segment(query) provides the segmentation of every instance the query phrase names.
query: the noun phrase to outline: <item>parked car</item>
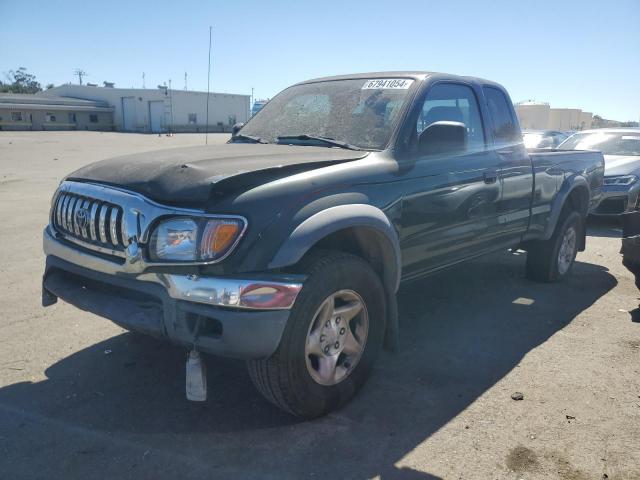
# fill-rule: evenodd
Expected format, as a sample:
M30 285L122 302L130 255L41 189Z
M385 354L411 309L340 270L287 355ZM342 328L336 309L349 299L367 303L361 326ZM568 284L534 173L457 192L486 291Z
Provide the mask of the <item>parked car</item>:
M555 148L570 136L564 132L552 130L523 130L523 139L526 148Z
M640 289L640 211L634 211L625 213L621 215L622 225L622 244L621 251L623 264L630 272L634 274L636 287Z
M197 351L246 359L254 385L270 402L295 415L312 419L346 403L365 382L384 343L388 349L399 349L396 293L400 285L490 252L516 247L527 249L526 273L533 279L552 283L569 276L577 252L585 248L585 217L599 197L605 161L597 151L527 152L509 95L499 84L482 79L424 72L387 72L339 76L302 82L284 90L236 132L228 144L155 151L102 161L77 170L64 180L53 197L50 221L44 232L46 264L43 282L43 305L52 305L57 298L105 317L131 330L155 335L192 348L187 386L193 389L193 373L204 389Z
M253 104L251 111L251 116L253 116L257 114L268 102L268 100L256 100Z
M639 192L640 188L640 128L607 128L580 132L572 136L558 147L563 150L598 150L604 154L605 162L605 172L604 183L601 200L591 214L602 216L616 216L626 212L637 210L640 206Z

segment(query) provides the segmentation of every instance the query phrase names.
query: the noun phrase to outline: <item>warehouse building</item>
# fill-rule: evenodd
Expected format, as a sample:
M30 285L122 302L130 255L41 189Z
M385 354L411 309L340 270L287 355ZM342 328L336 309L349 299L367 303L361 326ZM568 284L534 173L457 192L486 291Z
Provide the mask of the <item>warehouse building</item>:
M104 102L69 98L53 95L0 93L0 130L111 130L113 126L113 113L114 109Z
M551 108L548 103L540 102L527 101L517 103L515 107L522 129L533 129L544 130L544 129L565 131L582 130L591 128L593 116L591 112L584 112L580 109L558 108Z
M87 100L105 103L113 108L113 126L116 131L155 133L168 132L204 132L207 128L207 92L172 90L162 87L155 89L140 89L114 88L111 83L105 82L105 87L69 84L58 86L46 91L43 95L49 95ZM209 132L229 132L234 124L248 121L250 106L250 95L244 95L216 93L209 94Z

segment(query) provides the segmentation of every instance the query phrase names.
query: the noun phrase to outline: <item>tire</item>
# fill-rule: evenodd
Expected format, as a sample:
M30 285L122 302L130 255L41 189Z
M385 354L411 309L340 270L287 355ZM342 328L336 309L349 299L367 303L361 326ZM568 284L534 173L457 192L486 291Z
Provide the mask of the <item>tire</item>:
M548 283L562 281L570 274L576 258L580 237L585 229L583 218L577 211L567 209L562 214L550 239L532 243L528 250L526 268L527 277L533 280ZM565 246L561 257L560 253L563 248L563 241L570 244ZM569 239L573 236L573 242Z
M247 364L250 376L254 384L266 399L280 408L298 417L309 419L324 415L338 408L351 399L365 382L378 355L383 341L385 326L385 293L380 279L368 263L356 256L346 253L330 251L313 252L299 267L308 277L293 307L279 346L272 356L263 360L249 360ZM321 368L335 359L334 376L330 378L325 374L331 369ZM359 311L351 320L341 320L340 312L352 312ZM335 348L345 338L355 339L356 343L345 340L341 346L343 350ZM357 309L358 302L362 303L362 308ZM328 314L332 304L332 315ZM346 331L348 325L351 338ZM345 313L345 319L351 314Z

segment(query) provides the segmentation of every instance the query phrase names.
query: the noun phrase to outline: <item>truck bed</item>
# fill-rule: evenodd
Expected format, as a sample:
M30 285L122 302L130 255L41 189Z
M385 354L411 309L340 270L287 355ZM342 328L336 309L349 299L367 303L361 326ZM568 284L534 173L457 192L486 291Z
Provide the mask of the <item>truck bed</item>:
M602 185L604 169L604 158L600 152L579 150L535 149L527 149L532 165L534 176L530 226L527 236L528 239L534 239L541 235L545 237L549 235L550 213L553 209L554 203L564 201L563 190L567 190L576 176L584 177L588 184L590 195L588 201L588 208L589 212L599 204L602 194Z
M534 172L535 188L544 182L551 181L555 186L556 192L562 188L563 181L570 176L578 174L583 175L588 179L591 190L590 209L597 205L600 201L602 186L602 175L604 171L604 159L601 152L585 150L536 149L527 149L531 159ZM558 173L562 173L563 178L559 178Z

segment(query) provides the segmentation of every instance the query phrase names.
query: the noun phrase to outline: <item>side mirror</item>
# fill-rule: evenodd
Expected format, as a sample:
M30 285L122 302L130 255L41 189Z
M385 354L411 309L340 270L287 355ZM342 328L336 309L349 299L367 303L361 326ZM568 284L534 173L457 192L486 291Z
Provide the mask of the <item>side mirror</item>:
M232 138L236 136L240 130L244 127L245 124L241 122L233 125L232 130Z
M466 150L468 137L467 130L465 124L460 122L446 121L438 121L429 125L420 135L418 139L418 152L425 155L434 154L440 154L461 152Z

